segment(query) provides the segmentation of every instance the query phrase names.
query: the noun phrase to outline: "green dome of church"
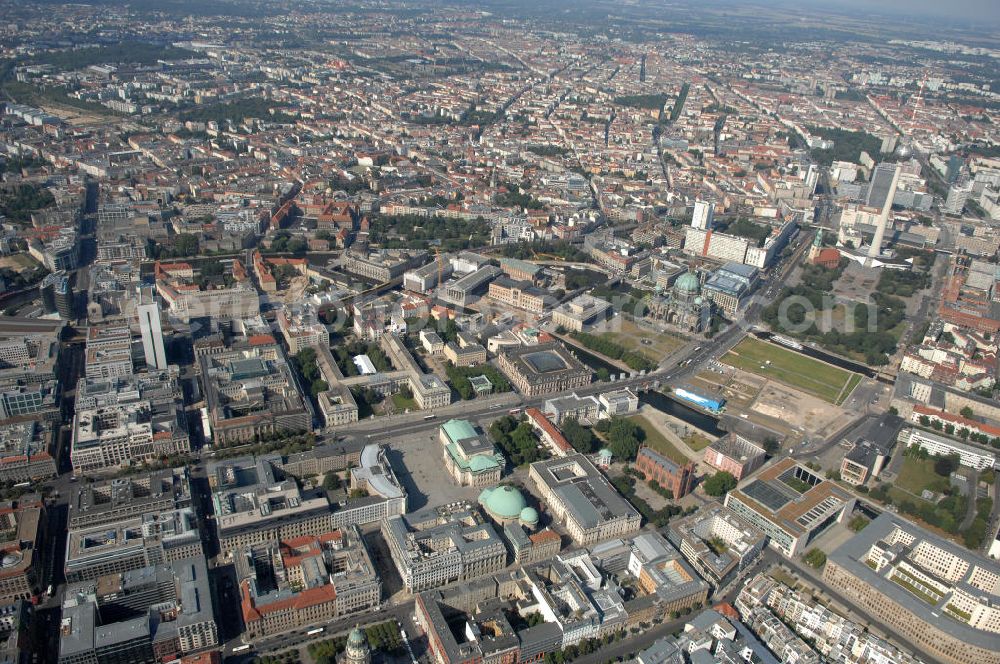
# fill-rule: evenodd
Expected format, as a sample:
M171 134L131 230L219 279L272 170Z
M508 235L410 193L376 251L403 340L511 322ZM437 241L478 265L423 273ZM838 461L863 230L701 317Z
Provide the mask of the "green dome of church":
M674 286L675 290L679 293L692 294L697 294L700 290L700 283L696 274L689 271L677 279Z
M539 516L535 509L531 507L525 507L520 511L519 519L523 524L532 526L538 524Z
M484 489L479 496L479 501L486 511L497 519L517 519L527 506L525 499L519 490L512 486L507 485Z
M364 646L366 643L366 638L364 634L360 628L356 627L349 633L348 642L349 644L357 646Z

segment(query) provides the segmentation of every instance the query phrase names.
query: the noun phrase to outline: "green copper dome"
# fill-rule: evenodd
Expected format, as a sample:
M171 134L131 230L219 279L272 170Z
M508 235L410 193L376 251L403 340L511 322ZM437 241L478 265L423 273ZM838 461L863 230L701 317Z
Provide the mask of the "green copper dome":
M531 507L526 507L520 511L519 520L523 523L529 525L533 525L538 524L539 516L536 510Z
M498 519L517 519L527 506L525 499L519 490L512 486L500 486L490 489L484 489L479 496L479 501L486 511Z
M700 283L696 274L689 271L677 279L674 286L675 290L680 293L687 293L694 294L699 292L700 288Z
M364 646L366 643L366 638L363 632L359 628L355 627L349 634L348 643L355 646Z

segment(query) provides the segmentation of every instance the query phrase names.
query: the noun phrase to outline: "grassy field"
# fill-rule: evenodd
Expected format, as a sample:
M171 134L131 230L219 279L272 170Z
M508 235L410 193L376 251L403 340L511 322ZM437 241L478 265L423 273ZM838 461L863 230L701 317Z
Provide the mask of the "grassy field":
M711 445L712 440L700 433L694 432L683 438L684 442L692 451L699 452Z
M397 412L403 412L407 409L414 411L419 409L416 404L415 400L412 398L407 399L402 394L397 392L398 393L392 395L392 400Z
M687 463L688 458L659 432L657 428L642 415L636 415L628 419L643 429L645 433L644 444L652 448L656 451L675 462L679 464Z
M18 253L0 258L0 268L7 268L19 273L26 270L32 270L40 265L33 257L26 253Z
M948 479L937 474L934 470L934 461L930 459L923 460L911 457L905 457L897 479L893 485L918 497L925 488L940 494L949 487Z
M834 404L841 404L861 380L861 376L779 346L747 336L731 351L722 357L721 361L733 367L771 379Z
M639 352L652 362L659 362L685 344L687 340L677 335L666 333L661 333L653 329L638 326L635 322L620 315L608 324L609 329L616 325L620 328L605 333L613 341L627 349Z

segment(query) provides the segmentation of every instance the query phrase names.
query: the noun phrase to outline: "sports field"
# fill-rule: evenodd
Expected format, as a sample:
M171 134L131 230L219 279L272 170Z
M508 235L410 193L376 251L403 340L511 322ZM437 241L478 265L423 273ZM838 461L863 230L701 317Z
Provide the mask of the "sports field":
M721 358L722 363L771 379L834 404L841 404L861 381L860 375L828 364L777 345L748 336L729 352Z

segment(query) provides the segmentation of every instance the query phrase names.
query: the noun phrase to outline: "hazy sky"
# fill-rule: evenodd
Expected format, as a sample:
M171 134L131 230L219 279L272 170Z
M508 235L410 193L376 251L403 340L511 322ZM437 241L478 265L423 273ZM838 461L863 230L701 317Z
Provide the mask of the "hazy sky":
M774 0L778 3L787 6L797 6L807 10L811 6L818 8L825 8L855 11L859 14L872 13L915 14L932 15L962 19L971 19L989 23L1000 23L1000 0L802 0L798 1Z

